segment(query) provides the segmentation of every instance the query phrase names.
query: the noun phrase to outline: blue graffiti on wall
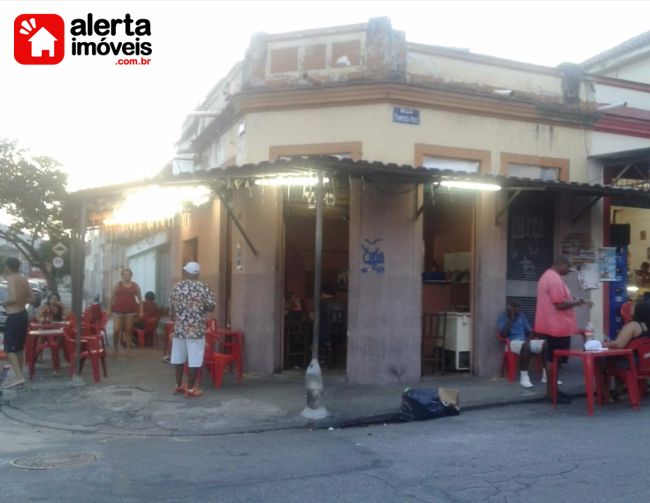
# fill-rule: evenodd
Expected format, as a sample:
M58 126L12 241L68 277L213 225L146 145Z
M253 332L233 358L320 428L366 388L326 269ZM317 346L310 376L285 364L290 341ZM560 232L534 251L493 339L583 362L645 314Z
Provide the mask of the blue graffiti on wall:
M364 239L365 243L361 244L362 252L362 260L364 265L361 269L361 272L366 273L373 271L379 274L384 274L385 270L384 265L384 253L381 251L378 243L383 240L379 238L374 240Z

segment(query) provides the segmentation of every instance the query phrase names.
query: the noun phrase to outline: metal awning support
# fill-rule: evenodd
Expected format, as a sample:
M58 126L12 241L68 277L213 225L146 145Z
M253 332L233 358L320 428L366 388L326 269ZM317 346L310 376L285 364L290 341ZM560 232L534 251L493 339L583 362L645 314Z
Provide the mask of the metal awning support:
M611 180L610 186L615 186L618 181L633 165L633 163L628 163L616 176L612 181Z
M215 189L215 193L221 202L229 217L233 222L239 231L242 235L247 244L255 256L257 257L258 253L252 242L247 234L244 230L237 218L232 211L228 204L226 196L219 189Z
M83 291L85 260L85 247L84 242L87 223L87 203L85 198L81 197L79 200L79 210L76 227L72 229L71 271L72 275L72 310L75 315L76 321L75 352L75 361L70 363L74 365L75 373L72 379L81 380L80 371L81 325L83 306Z
M501 216L507 211L509 207L519 195L520 194L522 190L521 189L517 189L509 198L507 202L503 208L496 214L495 219L495 225L497 225Z
M573 218L571 223L574 224L582 217L582 215L592 208L602 197L601 195L597 195L583 208L577 213L577 215Z

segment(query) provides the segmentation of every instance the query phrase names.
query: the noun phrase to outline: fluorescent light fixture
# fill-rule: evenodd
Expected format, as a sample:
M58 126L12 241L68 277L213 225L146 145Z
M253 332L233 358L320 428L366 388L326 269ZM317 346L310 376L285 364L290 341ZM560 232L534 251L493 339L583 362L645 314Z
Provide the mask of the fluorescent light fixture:
M618 108L622 108L627 107L627 101L620 101L622 102L617 102L605 105L600 106L598 107L598 111L605 111Z
M203 186L179 186L173 187L149 186L131 191L127 194L123 203L114 208L111 216L103 222L107 226L145 224L165 221L184 211L189 205L196 207L209 201L211 191L209 187Z
M455 180L443 180L440 184L441 186L449 188L453 188L469 190L486 191L496 191L501 190L501 186L495 184L479 182L475 182Z
M639 288L640 287L636 286L630 285L632 286L627 286L627 291L630 292L638 292Z
M277 176L279 177L260 178L255 180L255 184L261 186L315 186L318 182L318 178L315 176ZM329 178L323 178L323 183L329 182Z

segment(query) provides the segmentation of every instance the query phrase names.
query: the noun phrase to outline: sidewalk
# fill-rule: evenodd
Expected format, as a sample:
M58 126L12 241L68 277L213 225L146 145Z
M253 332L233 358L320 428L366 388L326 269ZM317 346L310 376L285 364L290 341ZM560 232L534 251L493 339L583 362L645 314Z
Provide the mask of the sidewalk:
M250 432L307 427L341 427L389 420L399 410L402 391L408 384L370 385L350 385L342 372L324 372L324 404L331 416L315 425L299 415L305 404L304 370L290 371L268 378L245 375L242 385L238 385L233 375L226 375L221 389L215 390L207 375L203 376L204 396L192 399L170 393L174 385L174 367L160 362L160 349L147 348L135 350L136 359L108 359L108 378L94 384L89 364L83 370L84 383L76 385L69 379L67 368L63 368L56 374L52 372L48 354L44 363L38 364L33 383L27 382L22 389L5 391L0 399L0 411L5 417L32 425L81 432L114 435L163 436L208 435ZM533 377L534 388L527 390L502 378L482 378L463 373L451 373L441 377L425 377L422 382L410 383L410 387L445 387L460 390L461 411L480 408L541 401L546 387ZM571 362L562 372L563 390L570 394L585 394L580 362Z

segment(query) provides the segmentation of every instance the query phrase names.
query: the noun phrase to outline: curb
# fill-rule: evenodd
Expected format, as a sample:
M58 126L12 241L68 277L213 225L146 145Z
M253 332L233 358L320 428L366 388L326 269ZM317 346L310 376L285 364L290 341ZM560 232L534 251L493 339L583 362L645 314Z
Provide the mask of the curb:
M399 419L399 411L392 410L367 416L347 417L337 417L333 416L317 421L311 421L300 417L288 420L281 424L265 425L243 429L234 428L227 431L199 432L188 432L159 429L155 432L143 430L126 430L109 427L93 427L58 423L34 418L13 407L7 399L4 403L0 400L0 412L9 419L32 426L77 433L93 434L120 437L150 437L154 438L177 437L240 435L279 431L312 429L321 430L326 430L330 428L339 429L358 427L365 427L382 424L404 424L408 422ZM540 403L545 399L544 395L509 399L499 402L493 402L479 403L462 407L461 411L469 412L492 409L502 407ZM570 393L570 398L577 398L586 397L586 393Z

